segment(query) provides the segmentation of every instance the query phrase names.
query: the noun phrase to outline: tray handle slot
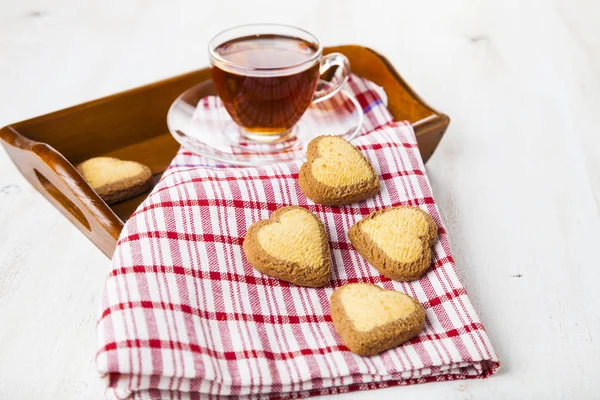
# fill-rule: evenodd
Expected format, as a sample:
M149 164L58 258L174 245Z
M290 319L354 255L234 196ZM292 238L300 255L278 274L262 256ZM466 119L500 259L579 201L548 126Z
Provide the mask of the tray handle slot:
M87 219L81 210L67 197L59 190L42 174L38 170L34 168L33 170L40 183L45 190L49 194L80 223L83 227L89 231L91 231L91 227Z

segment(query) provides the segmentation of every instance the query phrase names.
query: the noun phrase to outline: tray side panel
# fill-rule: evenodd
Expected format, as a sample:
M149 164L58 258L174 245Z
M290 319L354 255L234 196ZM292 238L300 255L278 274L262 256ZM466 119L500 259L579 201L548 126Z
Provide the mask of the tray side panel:
M123 223L81 177L68 161L54 149L46 144L32 141L24 138L10 126L0 129L0 136L3 140L2 143L10 157L24 177L51 203L101 250L108 256L112 255L119 235L123 227Z
M108 153L149 139L167 132L165 116L174 99L187 88L198 82L209 78L209 69L204 69L120 93L12 125L20 134L31 140L49 144L74 165L92 157Z
M325 49L324 53L339 52L345 54L349 59L354 73L366 78L383 87L388 97L388 108L396 120L407 120L412 124L419 144L419 148L423 161L426 162L433 153L441 140L450 122L449 117L437 111L426 103L402 78L389 61L383 56L371 49L356 45L345 45Z
M385 58L374 51L357 45L346 45L326 48L324 53L338 52L342 53L348 57L353 72L383 87L388 97L388 107L396 120L406 120L414 123L438 113L424 103L404 81Z

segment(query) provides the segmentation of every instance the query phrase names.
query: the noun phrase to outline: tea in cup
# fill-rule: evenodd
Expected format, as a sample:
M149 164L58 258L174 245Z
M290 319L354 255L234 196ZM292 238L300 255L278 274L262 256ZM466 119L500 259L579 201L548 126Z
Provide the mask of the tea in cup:
M291 138L294 127L311 104L331 97L340 89L350 73L350 65L348 59L340 53L334 53L322 56L322 47L315 36L304 30L290 26L274 24L257 24L235 27L222 32L213 38L209 45L212 78L216 91L228 113L239 127L245 137L262 142L272 142ZM320 77L325 72L334 67L340 68L340 79L326 89L316 92Z

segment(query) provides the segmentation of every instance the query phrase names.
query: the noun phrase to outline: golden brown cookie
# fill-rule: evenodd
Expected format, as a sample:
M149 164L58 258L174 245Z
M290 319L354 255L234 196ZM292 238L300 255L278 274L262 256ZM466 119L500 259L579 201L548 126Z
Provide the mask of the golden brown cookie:
M318 136L310 142L307 149L307 160L302 166L299 173L299 185L304 194L316 203L333 206L345 205L364 200L380 192L379 179L372 165L358 149L341 137L333 136Z
M431 246L437 241L437 225L428 213L416 207L395 207L374 212L352 226L347 234L355 249L372 265L381 273L391 279L399 281L409 281L419 279L427 270L431 263Z
M363 283L345 285L336 289L330 299L331 316L336 330L344 343L353 353L360 355L374 355L395 347L415 337L424 328L425 318L425 312L421 304L415 299L403 293L383 289L376 285Z
M257 270L267 275L302 286L315 287L323 287L329 282L330 274L330 254L328 237L323 224L315 214L301 207L295 206L281 208L274 212L268 220L262 220L250 225L243 243L243 249L250 264Z
M126 200L143 193L152 187L152 172L150 168L142 164L131 161L124 161L116 158L108 157L96 157L85 161L77 166L77 169L82 176L106 203L111 204Z

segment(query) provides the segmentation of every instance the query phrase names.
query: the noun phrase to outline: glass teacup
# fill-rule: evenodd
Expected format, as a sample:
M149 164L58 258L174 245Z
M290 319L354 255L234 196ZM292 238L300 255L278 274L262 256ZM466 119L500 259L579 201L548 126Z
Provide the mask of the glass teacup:
M263 142L277 142L290 139L294 134L294 127L310 105L334 96L349 76L350 66L348 59L340 53L334 53L323 56L321 45L315 36L304 30L290 26L275 24L253 24L240 26L223 31L214 37L209 44L209 51L212 79L217 93L229 114L241 130L242 135L251 140ZM317 90L321 76L332 71L336 78L322 90Z

